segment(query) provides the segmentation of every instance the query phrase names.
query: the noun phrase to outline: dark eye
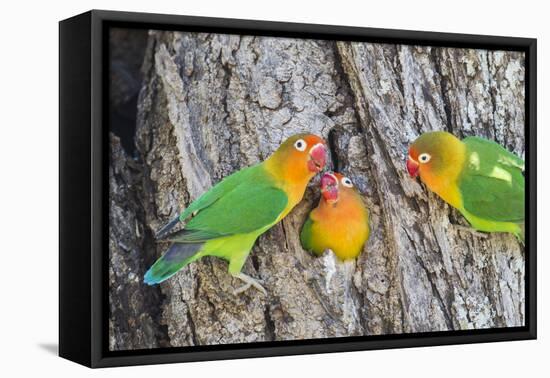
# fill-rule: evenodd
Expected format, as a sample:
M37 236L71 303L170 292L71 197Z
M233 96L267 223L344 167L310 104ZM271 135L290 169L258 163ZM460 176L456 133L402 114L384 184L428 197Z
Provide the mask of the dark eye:
M349 178L345 177L343 178L342 178L341 182L344 186L349 187L353 187L353 183L352 182Z
M419 155L419 162L422 163L426 163L430 161L431 157L428 153L421 153L423 154Z
M300 139L296 141L294 145L297 150L300 151L305 151L307 144L303 139Z

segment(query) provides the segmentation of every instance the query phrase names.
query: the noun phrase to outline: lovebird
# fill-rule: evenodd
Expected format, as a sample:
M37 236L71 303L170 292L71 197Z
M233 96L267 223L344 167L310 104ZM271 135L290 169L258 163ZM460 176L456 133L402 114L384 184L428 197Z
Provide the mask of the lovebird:
M410 147L406 166L411 177L419 176L422 182L446 202L458 210L475 230L486 232L511 232L523 242L524 236L525 201L524 186L524 161L495 142L478 137L468 137L461 140L448 132L438 131L425 133L416 139Z
M363 247L369 236L369 218L368 211L360 195L356 190L351 180L339 173L326 172L321 179L321 198L317 207L311 211L302 229L300 236L301 243L303 248L317 255L323 254L326 249L331 249L340 260L347 260L356 258L362 251Z
M309 180L324 168L327 158L326 142L316 135L300 134L287 138L271 156L261 163L240 170L225 178L189 205L181 214L158 231L157 238L171 241L173 245L149 268L144 277L144 283L151 285L161 283L172 276L188 264L204 256L214 256L229 261L228 271L232 276L241 279L245 284L233 293L237 294L243 292L251 286L266 294L265 290L257 280L240 272L257 238L285 217L302 198ZM187 222L180 231L170 233L175 226Z

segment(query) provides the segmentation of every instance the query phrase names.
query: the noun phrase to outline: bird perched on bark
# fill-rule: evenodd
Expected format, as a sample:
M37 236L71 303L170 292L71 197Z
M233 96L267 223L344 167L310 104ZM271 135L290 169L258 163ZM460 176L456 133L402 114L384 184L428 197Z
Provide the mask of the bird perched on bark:
M188 264L204 256L215 256L229 261L228 272L246 283L234 293L244 292L252 285L265 294L265 290L258 281L240 272L257 238L286 216L302 198L307 185L311 178L325 166L327 155L325 140L315 135L301 134L289 138L264 162L238 171L224 179L189 205L180 215L160 229L157 234L157 239L165 239L173 243L168 249L151 267L144 276L144 282L150 285L157 284L166 280ZM183 222L187 222L182 230L169 234L175 226Z
M524 161L495 142L477 137L468 137L461 140L448 132L438 131L423 134L414 141L409 150L407 169L411 177L419 176L422 182L449 204L459 210L475 230L486 232L510 232L523 241L525 212L524 175Z
M321 177L321 198L318 205L309 215L302 229L300 237L303 248L317 255L323 254L325 250L331 249L338 258L342 260L354 259L360 254L369 236L369 220L368 211L360 195L356 190L351 180L339 173L328 172Z

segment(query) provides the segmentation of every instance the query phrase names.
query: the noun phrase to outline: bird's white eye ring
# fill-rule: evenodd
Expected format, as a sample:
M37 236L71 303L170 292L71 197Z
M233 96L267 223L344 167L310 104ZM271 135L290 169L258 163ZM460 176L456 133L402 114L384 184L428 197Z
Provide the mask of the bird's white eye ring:
M302 139L300 139L295 142L294 147L299 151L305 151L306 147L307 149L307 143Z
M349 188L353 187L353 183L352 182L349 178L345 177L341 179L341 183L346 187L350 187Z
M430 161L431 157L428 153L423 153L419 155L419 162L422 163L426 163Z

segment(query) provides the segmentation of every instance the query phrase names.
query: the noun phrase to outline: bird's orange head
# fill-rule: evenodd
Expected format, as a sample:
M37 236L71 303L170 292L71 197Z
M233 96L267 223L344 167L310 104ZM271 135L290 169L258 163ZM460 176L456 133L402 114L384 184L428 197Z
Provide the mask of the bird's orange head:
M441 131L437 131L423 134L414 141L410 147L406 165L409 174L412 178L419 176L428 185L432 182L444 179L450 173L458 168L458 164L462 165L464 154L464 145L460 140L450 133Z
M333 204L339 201L341 197L354 192L354 186L351 180L343 175L339 173L331 172L327 172L322 176L321 181L321 193L324 201L329 204Z
M298 134L288 138L269 159L269 165L273 171L277 171L281 175L287 180L291 182L301 182L305 180L309 181L315 174L319 172L325 167L327 160L327 150L326 143L321 137L311 134Z

